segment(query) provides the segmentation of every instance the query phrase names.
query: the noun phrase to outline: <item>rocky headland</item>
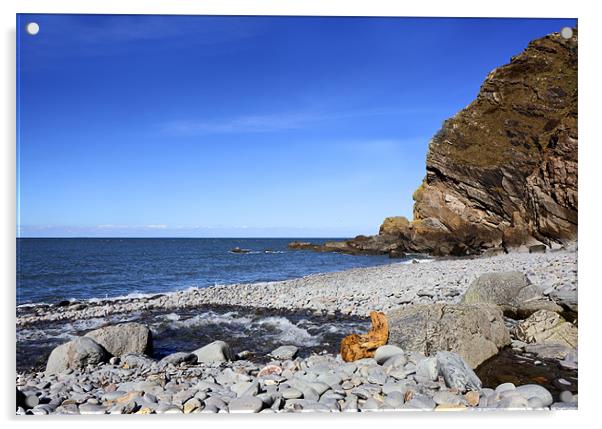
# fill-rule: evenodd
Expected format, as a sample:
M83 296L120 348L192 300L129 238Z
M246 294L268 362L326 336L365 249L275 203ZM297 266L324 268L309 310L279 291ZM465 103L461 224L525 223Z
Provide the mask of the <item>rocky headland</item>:
M389 254L394 257L413 252L437 255L458 255L477 254L492 249L502 251L540 245L550 248L558 248L577 239L578 194L577 61L577 29L571 39L563 39L558 32L533 41L507 64L492 71L486 78L475 101L446 121L430 142L426 160L426 176L414 194L413 221L399 216L385 219L376 236L359 236L351 240L314 245L310 243L293 243L290 247L358 254Z

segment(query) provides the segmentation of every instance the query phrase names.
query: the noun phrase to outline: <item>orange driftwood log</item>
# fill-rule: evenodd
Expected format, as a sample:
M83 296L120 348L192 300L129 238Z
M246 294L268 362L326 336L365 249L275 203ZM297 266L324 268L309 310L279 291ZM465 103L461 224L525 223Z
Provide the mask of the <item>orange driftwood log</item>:
M344 338L341 343L341 356L344 361L349 362L364 358L373 357L376 349L381 346L387 343L389 332L387 319L384 313L372 311L370 315L372 326L369 332L363 335L355 334L350 335Z

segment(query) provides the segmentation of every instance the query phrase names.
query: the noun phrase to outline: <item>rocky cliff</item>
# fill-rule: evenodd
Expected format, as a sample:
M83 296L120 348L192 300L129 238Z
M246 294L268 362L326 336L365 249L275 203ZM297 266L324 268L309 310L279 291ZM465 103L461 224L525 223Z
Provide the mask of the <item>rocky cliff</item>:
M414 195L414 219L410 222L401 217L387 218L381 227L379 235L372 237L358 237L341 245L351 252L383 253L424 252L440 255L460 255L480 253L489 248L512 248L542 243L552 248L576 240L578 206L577 183L577 29L571 39L564 39L557 33L532 41L522 53L512 58L510 63L493 70L486 78L476 99L468 106L446 121L430 142L426 162L426 176Z

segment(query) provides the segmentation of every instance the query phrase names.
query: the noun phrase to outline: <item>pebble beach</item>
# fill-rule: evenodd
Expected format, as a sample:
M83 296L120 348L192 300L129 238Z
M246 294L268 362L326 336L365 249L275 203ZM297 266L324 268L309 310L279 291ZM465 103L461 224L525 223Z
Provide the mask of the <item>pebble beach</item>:
M71 341L71 355L84 356L80 367L52 369L50 362L67 358L51 356L45 371L21 371L16 376L18 414L120 414L254 412L358 412L387 410L577 409L577 393L568 388L553 396L549 390L535 383L519 385L508 383L485 387L473 369L456 353L441 351L428 355L391 345L381 346L373 357L345 363L340 354L324 351L300 358L297 347L285 344L259 359L250 360L245 351L231 350L225 337L196 350L182 350L160 359L153 358L150 352L109 353L85 336ZM577 285L577 253L575 248L536 254L517 253L475 258L419 260L390 265L314 275L286 281L217 286L138 298L63 302L52 305L22 306L17 309L17 330L50 322L83 320L118 314L129 314L159 310L193 309L203 305L231 305L254 308L304 310L324 315L367 316L370 311L384 311L420 304L457 303L471 283L482 274L509 271L520 271L551 300L558 303L576 303ZM557 360L576 371L576 358L569 357ZM513 338L512 347L524 353L526 345ZM570 385L576 381L561 378L557 383Z

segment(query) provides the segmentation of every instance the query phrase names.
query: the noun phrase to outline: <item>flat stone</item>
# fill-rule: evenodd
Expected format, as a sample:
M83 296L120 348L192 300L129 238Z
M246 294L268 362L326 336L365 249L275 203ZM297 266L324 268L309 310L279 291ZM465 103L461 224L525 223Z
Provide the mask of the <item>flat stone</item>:
M368 382L380 385L386 384L385 383L387 379L387 376L385 372L382 368L382 367L377 366L369 369L367 375L367 380Z
M196 355L198 362L203 363L225 362L233 359L233 355L229 346L226 342L222 341L215 341L211 343L192 352L192 353Z
M232 400L229 404L228 407L229 412L234 413L258 413L262 409L264 405L262 401L258 398L253 396L244 396Z
M291 345L285 345L277 348L270 353L270 356L276 359L281 360L290 360L294 359L298 352L298 347Z
M303 393L300 391L294 388L288 388L281 391L283 399L298 399L303 397Z

